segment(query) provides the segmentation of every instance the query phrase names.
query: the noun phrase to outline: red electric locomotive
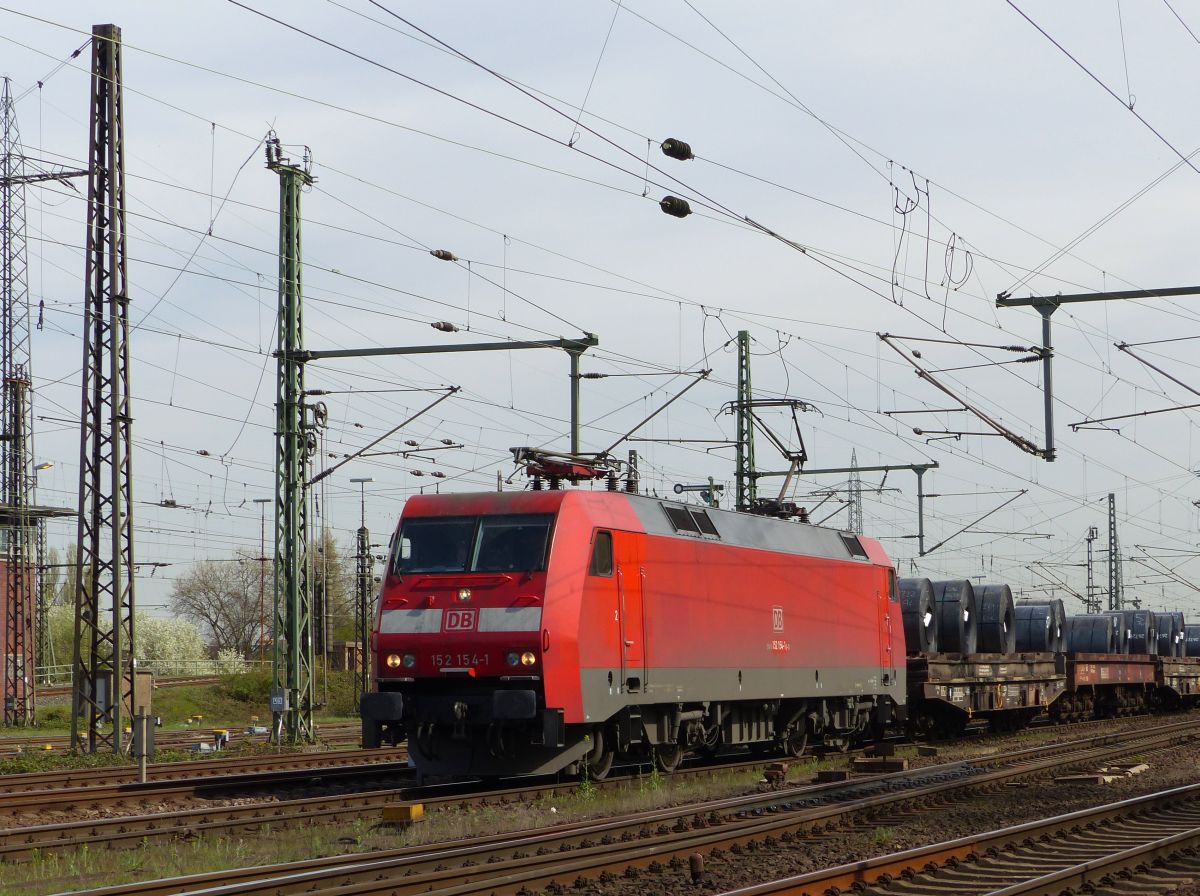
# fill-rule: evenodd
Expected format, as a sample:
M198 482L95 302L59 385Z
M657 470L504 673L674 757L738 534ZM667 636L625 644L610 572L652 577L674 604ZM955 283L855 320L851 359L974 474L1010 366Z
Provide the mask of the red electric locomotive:
M376 689L362 698L363 745L373 747L407 738L410 757L423 774L495 776L586 770L595 777L606 775L616 755L651 757L664 770L674 769L685 752L745 743L800 754L810 738L839 746L889 720L905 702L906 668L903 627L893 566L876 540L836 530L613 491L553 490L411 497L393 539L372 638Z

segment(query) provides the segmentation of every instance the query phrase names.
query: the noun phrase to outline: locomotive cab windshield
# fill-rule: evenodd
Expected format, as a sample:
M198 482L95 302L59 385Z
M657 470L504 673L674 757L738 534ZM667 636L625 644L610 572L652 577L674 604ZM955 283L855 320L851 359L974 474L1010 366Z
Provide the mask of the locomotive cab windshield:
M545 568L553 518L553 514L516 514L473 517L431 517L406 519L402 525L391 569L392 574L401 577L409 574L527 572L541 571Z

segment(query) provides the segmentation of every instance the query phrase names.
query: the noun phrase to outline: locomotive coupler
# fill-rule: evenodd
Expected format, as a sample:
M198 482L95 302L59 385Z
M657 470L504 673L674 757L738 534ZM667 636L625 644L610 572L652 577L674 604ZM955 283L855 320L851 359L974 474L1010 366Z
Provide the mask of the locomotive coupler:
M469 708L468 704L462 701L456 701L453 706L454 723L452 737L457 740L462 740L467 739L467 726L466 721L469 714Z

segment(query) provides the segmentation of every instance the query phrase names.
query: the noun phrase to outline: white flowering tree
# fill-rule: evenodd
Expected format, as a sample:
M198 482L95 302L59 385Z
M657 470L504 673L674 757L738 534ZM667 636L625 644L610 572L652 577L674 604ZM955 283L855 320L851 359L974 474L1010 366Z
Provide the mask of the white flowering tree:
M136 656L141 667L150 669L159 676L202 674L214 671L214 666L209 660L203 636L194 624L183 618L163 618L138 610L135 615ZM72 662L75 614L72 606L58 605L48 608L48 630L54 664L59 673L56 678L69 677ZM103 621L110 624L110 616Z

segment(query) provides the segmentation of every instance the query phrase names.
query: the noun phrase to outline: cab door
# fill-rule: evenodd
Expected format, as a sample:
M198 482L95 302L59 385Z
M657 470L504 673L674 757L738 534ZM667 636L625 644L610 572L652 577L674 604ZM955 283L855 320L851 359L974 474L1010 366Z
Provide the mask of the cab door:
M618 610L621 644L621 679L626 692L640 692L646 687L646 672L645 573L642 563L640 534L617 531L613 533L614 563L618 594Z
M881 684L890 682L893 671L896 665L895 638L892 626L892 610L899 607L899 595L897 578L894 570L888 569L886 579L885 590L877 596L879 618L880 644Z

